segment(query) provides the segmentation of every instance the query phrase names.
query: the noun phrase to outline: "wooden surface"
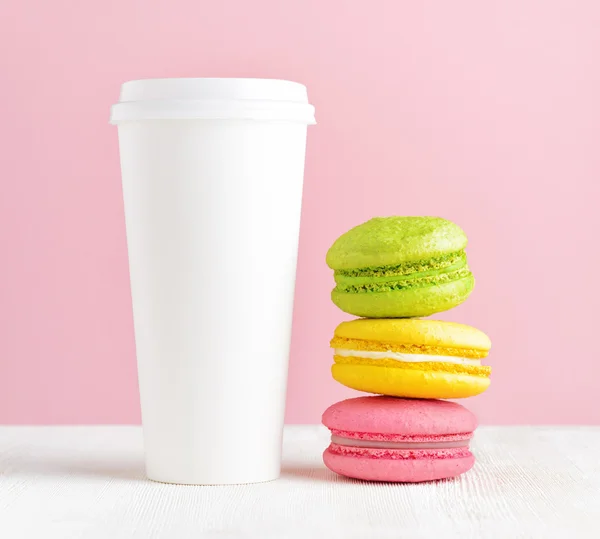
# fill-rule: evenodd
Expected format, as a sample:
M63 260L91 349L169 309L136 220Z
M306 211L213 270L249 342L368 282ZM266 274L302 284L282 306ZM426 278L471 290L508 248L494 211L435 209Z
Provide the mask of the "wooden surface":
M0 538L105 538L216 538L400 539L439 538L600 538L600 427L481 427L476 433L473 449L478 461L475 468L460 479L418 485L365 483L339 477L325 469L320 458L329 436L324 428L311 426L286 427L282 479L270 483L224 487L194 487L157 484L144 479L141 429L137 427L0 427Z

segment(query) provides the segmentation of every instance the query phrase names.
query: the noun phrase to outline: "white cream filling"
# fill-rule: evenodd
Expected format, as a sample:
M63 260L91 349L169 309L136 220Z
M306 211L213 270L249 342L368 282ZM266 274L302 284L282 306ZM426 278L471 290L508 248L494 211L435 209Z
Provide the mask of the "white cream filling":
M424 449L443 449L468 447L470 439L438 442L433 441L425 442L399 442L377 441L352 439L331 435L331 442L335 444L352 447L386 449L401 449L405 450Z
M444 356L421 354L409 354L390 351L369 351L342 349L335 348L333 354L344 357L354 357L372 359L376 360L381 359L390 359L402 362L439 362L478 366L482 365L479 359L450 356Z

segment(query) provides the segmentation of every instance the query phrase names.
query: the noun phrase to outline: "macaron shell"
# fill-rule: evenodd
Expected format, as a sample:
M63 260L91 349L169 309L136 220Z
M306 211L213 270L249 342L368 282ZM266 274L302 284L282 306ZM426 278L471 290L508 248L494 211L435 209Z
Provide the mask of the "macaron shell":
M331 269L348 269L391 265L403 262L423 260L463 250L467 243L466 235L460 227L453 222L437 217L391 216L393 217L376 217L351 229L337 239L327 253L326 262Z
M380 435L384 439L390 435L435 441L435 437L471 433L477 428L477 418L473 413L459 403L437 400L402 399L383 396L363 396L347 399L333 404L323 413L322 423L331 430Z
M341 475L352 478L371 481L398 482L420 482L451 478L466 472L473 467L475 460L473 455L457 458L424 458L399 460L370 458L366 456L343 455L331 452L329 448L322 454L325 465L331 470Z
M335 380L342 384L355 390L387 396L428 399L450 399L465 398L477 395L485 391L490 386L490 379L486 377L426 370L380 367L367 365L335 364L332 367L332 375Z
M402 318L422 316L428 316L454 308L465 301L474 288L474 278L471 274L464 278L435 286L383 292L349 293L332 290L331 297L333 303L343 311L356 316L371 318Z
M334 336L349 339L355 339L367 341L382 341L386 343L411 344L441 347L482 350L486 351L490 349L491 343L486 334L475 328L464 324L435 320L405 319L360 319L340 323L334 332Z

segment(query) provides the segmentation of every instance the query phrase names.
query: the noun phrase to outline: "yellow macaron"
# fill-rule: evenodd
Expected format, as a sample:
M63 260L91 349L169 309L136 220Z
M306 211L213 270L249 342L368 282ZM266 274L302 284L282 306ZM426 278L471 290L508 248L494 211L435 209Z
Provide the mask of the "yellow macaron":
M334 350L333 378L344 385L360 391L397 397L454 399L474 396L486 390L490 383L491 367L481 365L481 360L487 356L491 346L490 340L483 332L466 325L441 321L418 319L360 319L340 324L335 330L331 345Z

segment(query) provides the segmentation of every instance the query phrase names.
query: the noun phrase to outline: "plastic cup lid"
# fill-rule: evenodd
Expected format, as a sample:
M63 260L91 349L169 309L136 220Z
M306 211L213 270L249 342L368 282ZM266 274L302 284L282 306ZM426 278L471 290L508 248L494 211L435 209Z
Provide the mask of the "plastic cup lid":
M129 81L122 85L119 102L111 107L110 124L134 121L168 119L204 119L223 120L242 119L268 121L280 121L315 124L314 107L308 103L306 86L295 82L272 79L187 78L171 78L169 79L150 79Z

